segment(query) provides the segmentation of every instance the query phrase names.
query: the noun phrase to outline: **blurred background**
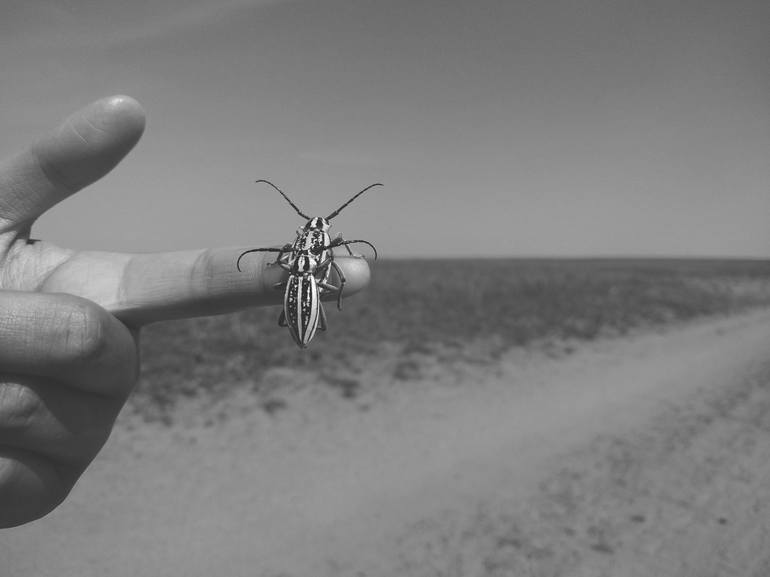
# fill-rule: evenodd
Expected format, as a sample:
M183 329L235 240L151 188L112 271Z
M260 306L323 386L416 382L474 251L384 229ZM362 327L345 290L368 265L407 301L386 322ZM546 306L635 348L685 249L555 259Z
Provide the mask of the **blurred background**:
M153 1L5 0L0 8L1 117L0 154L10 154L53 126L69 112L101 96L122 92L138 99L148 111L148 127L142 142L112 175L44 216L34 234L73 247L135 251L286 242L299 219L273 190L252 182L265 177L284 189L305 212L326 215L354 193L376 180L386 184L346 209L335 225L349 237L368 237L388 257L608 255L655 256L767 256L770 245L770 161L770 81L767 73L770 8L765 0L708 1L557 1L327 0L157 0Z

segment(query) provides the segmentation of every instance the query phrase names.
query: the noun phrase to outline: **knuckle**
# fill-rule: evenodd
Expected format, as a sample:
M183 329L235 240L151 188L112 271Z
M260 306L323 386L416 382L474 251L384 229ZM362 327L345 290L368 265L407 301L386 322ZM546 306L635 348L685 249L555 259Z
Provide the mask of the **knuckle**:
M128 328L124 326L108 312L96 304L83 298L66 296L61 302L51 320L53 334L49 336L58 342L52 345L56 359L53 365L61 367L69 380L78 379L82 388L110 396L124 397L130 392L138 376L139 364L136 343Z
M67 305L58 310L53 324L57 332L55 336L58 340L61 347L61 352L66 360L86 363L95 361L104 356L108 343L106 325L106 313L95 305L86 300L73 297Z
M33 379L17 380L13 378L0 383L0 433L7 444L27 448L49 456L60 462L73 462L88 461L96 455L107 439L122 404L113 399L96 396L74 390L67 390L57 384Z
M13 382L0 383L0 421L4 430L24 430L34 422L41 409L41 399L29 388Z

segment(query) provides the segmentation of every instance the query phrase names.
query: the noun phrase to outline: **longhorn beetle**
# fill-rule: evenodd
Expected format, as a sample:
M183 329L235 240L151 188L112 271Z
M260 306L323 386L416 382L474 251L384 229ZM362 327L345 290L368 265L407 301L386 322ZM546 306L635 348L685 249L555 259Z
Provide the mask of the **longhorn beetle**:
M299 215L308 220L304 226L297 229L296 239L280 248L271 247L250 249L242 253L237 259L236 266L241 272L240 261L247 254L255 252L278 252L274 265L278 265L289 272L288 279L273 286L279 290L284 289L284 304L278 320L279 326L287 326L294 341L301 348L306 348L317 330L326 330L326 317L320 298L324 293L337 292L337 306L341 311L341 300L346 278L334 259L333 249L342 246L352 255L349 244L364 243L372 248L376 259L377 251L373 244L365 240L345 240L340 233L333 241L329 234L329 221L338 215L343 209L366 191L381 184L376 182L357 193L327 217L310 217L302 212L283 191L267 180L257 180L256 183L265 183L280 193ZM336 271L340 282L339 286L332 285L330 278L332 268Z

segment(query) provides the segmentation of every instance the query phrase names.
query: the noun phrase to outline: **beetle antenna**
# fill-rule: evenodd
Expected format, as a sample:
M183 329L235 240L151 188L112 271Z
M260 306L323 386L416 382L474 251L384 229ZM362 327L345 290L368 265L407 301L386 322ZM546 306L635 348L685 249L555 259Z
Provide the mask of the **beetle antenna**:
M309 220L311 217L303 213L292 201L286 194L270 181L262 179L254 181L257 183L265 183L269 185L279 192L301 217Z
M382 186L382 183L376 183L371 185L370 185L362 190L356 194L345 203L332 213L328 216L326 218L327 221L330 220L336 216L348 205L365 192L370 189L377 186Z

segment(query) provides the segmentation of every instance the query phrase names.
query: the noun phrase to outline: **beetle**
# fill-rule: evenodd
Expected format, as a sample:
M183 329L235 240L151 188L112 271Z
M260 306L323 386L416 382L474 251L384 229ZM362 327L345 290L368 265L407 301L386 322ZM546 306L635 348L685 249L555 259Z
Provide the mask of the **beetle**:
M305 254L301 254L295 258L285 285L283 309L279 316L278 324L289 328L290 334L297 345L301 348L306 348L314 336L317 329L326 330L326 317L320 298L322 284L315 277L318 264L312 256Z
M320 299L323 294L337 292L337 307L341 310L342 295L346 279L343 272L334 260L333 248L343 246L352 255L349 244L364 243L372 248L377 259L377 250L371 242L362 239L345 240L341 234L332 240L329 234L330 220L337 216L344 208L365 192L383 184L377 183L370 185L357 193L327 217L311 217L303 213L286 194L270 181L260 179L255 183L265 183L279 192L301 217L307 219L305 225L297 229L297 235L293 243L288 243L280 248L272 247L250 249L241 253L236 262L237 269L241 271L240 262L245 255L255 252L274 252L278 253L273 265L277 265L290 273L287 280L274 285L277 290L284 289L284 305L278 320L279 326L287 326L294 341L301 348L306 348L317 330L326 330L326 315ZM332 269L337 273L340 284L336 286L330 282Z

